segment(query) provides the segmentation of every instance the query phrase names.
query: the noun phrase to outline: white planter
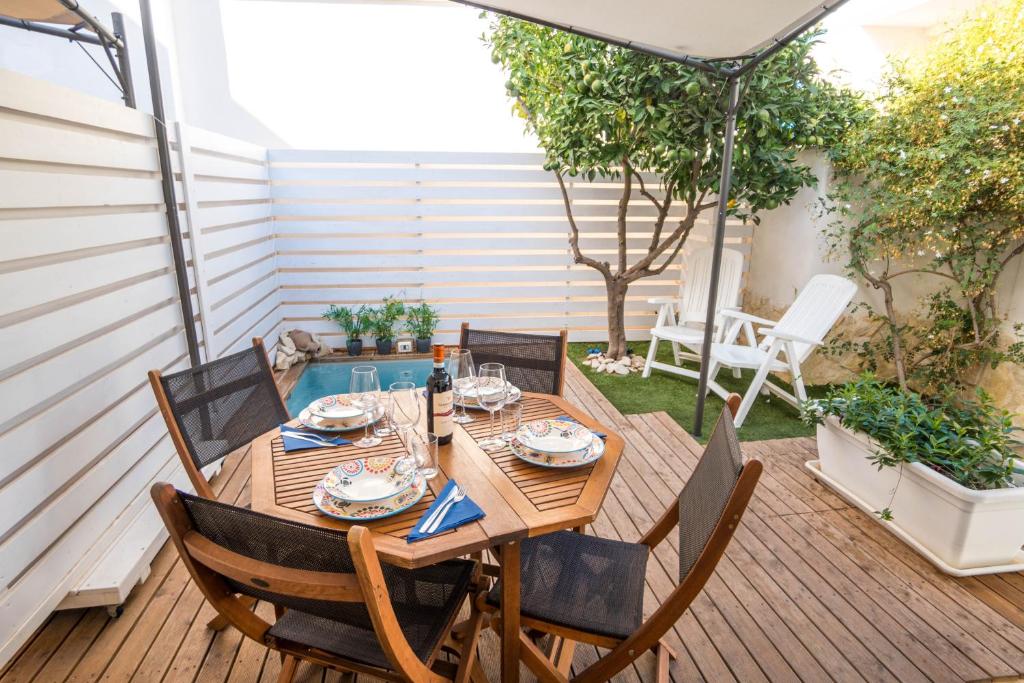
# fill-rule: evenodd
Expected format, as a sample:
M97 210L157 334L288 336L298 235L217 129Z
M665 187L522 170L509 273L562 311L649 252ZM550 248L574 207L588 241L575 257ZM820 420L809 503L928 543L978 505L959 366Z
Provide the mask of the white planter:
M835 417L828 417L825 424L816 429L821 474L844 488L873 511L891 508L894 526L953 569L967 569L1010 564L1019 561L1024 538L1024 488L977 491L965 487L918 462L880 470L867 459L881 448L865 434L847 430Z

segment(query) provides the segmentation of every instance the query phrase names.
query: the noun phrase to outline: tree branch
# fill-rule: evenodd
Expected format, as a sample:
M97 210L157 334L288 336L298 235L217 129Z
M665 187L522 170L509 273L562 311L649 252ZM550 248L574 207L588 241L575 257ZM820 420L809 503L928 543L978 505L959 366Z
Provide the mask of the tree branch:
M654 195L647 191L644 181L640 173L633 170L632 172L639 185L639 193L646 198L650 200L653 205L657 208L659 212L662 210L662 205Z
M612 278L610 267L607 262L600 262L582 254L579 245L579 231L571 209L571 203L566 186L560 172L556 171L555 176L561 191L566 214L570 227L569 243L573 253L575 263L587 265L599 271L608 279Z
M617 216L618 240L618 274L621 275L627 269L627 225L626 221L632 190L632 177L634 173L628 157L623 156L623 178L624 182L623 191L619 201Z

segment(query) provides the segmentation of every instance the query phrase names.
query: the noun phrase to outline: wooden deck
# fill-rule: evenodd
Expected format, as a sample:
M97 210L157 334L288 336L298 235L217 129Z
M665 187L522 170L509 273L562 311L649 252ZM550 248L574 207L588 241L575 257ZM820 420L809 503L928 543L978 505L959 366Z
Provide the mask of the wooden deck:
M1024 674L1024 574L954 579L941 574L870 519L816 483L801 466L815 455L813 439L746 442L745 451L765 461L765 474L742 525L717 572L690 611L679 621L671 638L680 658L673 666L678 681L855 681L971 681ZM110 619L102 609L56 612L0 677L0 681L275 681L280 661L255 642L243 641L238 631L210 632L204 625L213 616L171 547L165 547L154 560L149 578L132 592L119 619ZM569 369L566 397L622 433L628 445L594 534L634 541L680 490L700 452L700 447L664 413L622 416L573 368ZM677 563L672 535L648 563L648 610L673 588ZM246 454L231 455L215 484L221 499L245 503L249 496L249 467ZM307 666L296 680L326 682L342 679L338 674ZM650 655L620 679L649 681L654 670ZM481 656L489 669L496 670L494 636L485 637ZM576 666L585 666L597 655L591 647L578 649Z

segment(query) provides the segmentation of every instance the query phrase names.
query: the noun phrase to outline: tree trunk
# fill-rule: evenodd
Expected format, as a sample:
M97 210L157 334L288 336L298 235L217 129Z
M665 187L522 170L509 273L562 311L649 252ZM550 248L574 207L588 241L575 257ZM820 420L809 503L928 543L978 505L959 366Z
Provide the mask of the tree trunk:
M628 287L628 283L616 278L606 280L607 297L608 345L607 356L614 359L620 359L625 355L627 348L625 329L624 311L626 294Z

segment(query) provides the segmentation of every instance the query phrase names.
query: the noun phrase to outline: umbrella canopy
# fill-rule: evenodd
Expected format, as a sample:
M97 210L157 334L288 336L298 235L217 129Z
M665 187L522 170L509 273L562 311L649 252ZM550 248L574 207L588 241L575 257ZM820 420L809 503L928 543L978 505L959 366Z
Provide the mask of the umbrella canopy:
M807 0L715 0L635 0L628 2L616 0L455 0L462 3L544 24L681 61L690 58L709 60L746 58L788 39L840 3L835 1Z
M23 20L55 24L76 25L82 21L81 17L57 0L0 0L0 15Z

